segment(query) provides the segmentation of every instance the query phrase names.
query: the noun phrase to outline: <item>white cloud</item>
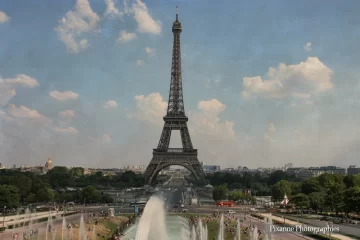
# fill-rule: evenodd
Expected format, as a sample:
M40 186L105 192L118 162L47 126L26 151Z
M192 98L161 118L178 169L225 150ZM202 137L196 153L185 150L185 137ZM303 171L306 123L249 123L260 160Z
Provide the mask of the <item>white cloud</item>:
M17 107L13 104L9 104L7 111L9 117L16 118L16 119L33 120L40 122L50 122L50 120L44 116L40 114L37 110L33 110L28 108L24 106Z
M110 135L108 134L103 134L102 137L102 143L107 144L112 142L112 139Z
M145 51L146 53L151 56L152 54L153 56L156 52L156 49L147 47L146 46Z
M304 49L306 52L310 52L312 49L312 43L311 42L307 42L304 47Z
M220 113L224 111L226 108L226 106L222 103L216 99L212 99L208 101L200 101L198 105L198 109L202 111L203 113L213 115L211 116L216 116Z
M57 100L62 101L70 100L74 100L78 98L80 96L76 93L71 91L67 91L61 92L55 90L55 91L50 92L49 95L50 96Z
M144 33L160 34L162 29L162 26L160 21L155 21L151 16L147 8L145 3L144 3L140 0L135 0L135 1L131 9L134 15L134 17L138 25L138 31Z
M78 53L84 50L89 46L86 38L82 38L81 36L83 33L87 33L93 31L97 29L100 18L91 8L90 4L88 0L77 0L74 11L68 11L63 18L59 21L58 25L55 29L57 32L61 41L66 45L67 49L70 53Z
M117 102L114 100L110 100L106 102L103 107L106 109L115 108L118 106Z
M0 24L3 23L4 23L10 20L10 19L5 12L0 11Z
M54 128L55 132L62 134L69 134L78 135L78 130L72 127L69 127L63 128L56 127Z
M123 16L123 12L120 12L118 8L117 7L116 9L115 2L114 0L105 0L106 6L106 10L104 15L106 16L121 17Z
M281 98L285 97L308 98L314 94L327 91L333 88L333 84L331 80L333 70L328 67L316 57L308 57L306 61L295 65L287 65L281 62L277 68L270 67L267 74L269 79L263 80L260 76L250 77L243 77L243 96L248 97L252 95L268 98Z
M21 86L33 88L34 87L39 86L39 84L36 79L33 78L24 74L17 74L15 78L11 78L3 79L0 78L0 84L17 85L21 85Z
M137 38L136 33L130 33L123 30L121 32L120 30L119 36L117 40L117 42L128 42L133 40Z
M166 112L167 104L163 99L160 93L152 93L147 96L141 95L139 95L135 96L136 106L136 112L132 114L128 114L130 118L135 118L139 120L146 121L150 122L157 125L162 124L162 118L165 114Z
M0 83L0 106L2 106L4 105L11 99L16 95L16 91L8 86L2 86Z
M1 78L0 76L0 106L5 104L12 98L16 95L16 90L14 89L18 86L27 87L32 88L38 86L39 84L36 79L32 78L31 77L24 74L19 74L14 78Z
M145 61L144 63L144 60L137 60L136 63L136 65L140 66L144 65Z
M73 110L67 110L59 112L59 116L64 119L71 119L71 118L75 117L76 114L75 113Z

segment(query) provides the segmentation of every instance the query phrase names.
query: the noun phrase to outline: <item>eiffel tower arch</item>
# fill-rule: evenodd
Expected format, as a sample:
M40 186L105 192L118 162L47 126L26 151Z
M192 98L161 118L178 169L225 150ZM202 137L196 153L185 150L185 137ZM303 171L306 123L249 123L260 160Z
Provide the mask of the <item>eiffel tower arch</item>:
M197 156L197 149L194 150L187 125L188 119L185 114L183 98L182 82L181 63L180 38L180 33L182 32L182 28L181 24L178 20L178 10L176 13L176 19L173 23L172 30L174 38L173 43L171 77L169 98L168 102L167 115L163 118L164 122L164 125L160 139L157 148L153 150L153 157L144 173L146 181L151 185L153 184L156 177L161 170L169 166L174 165L182 166L187 169L198 179L204 175L203 169ZM182 143L182 148L169 148L171 134L173 130L180 130L181 141Z

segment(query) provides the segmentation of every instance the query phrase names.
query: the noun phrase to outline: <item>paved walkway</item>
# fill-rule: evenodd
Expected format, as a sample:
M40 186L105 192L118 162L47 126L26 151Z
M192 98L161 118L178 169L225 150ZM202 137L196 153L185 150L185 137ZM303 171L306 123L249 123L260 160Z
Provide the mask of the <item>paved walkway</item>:
M7 222L6 219L4 224L7 228L7 226L17 224L17 225L21 225L25 222L26 222L30 220L35 222L37 220L43 218L48 217L50 213L48 212L44 212L40 213L36 213L36 214L31 216L27 215L28 216L24 215L12 216L14 217L10 219L9 218ZM63 214L62 210L61 212L51 212L51 216L58 216L62 214ZM72 212L70 211L71 212L66 212L68 213Z
M313 238L303 236L297 233L283 232L274 232L276 233L272 233L272 239L275 240L313 240ZM241 223L241 226L247 225L252 224L250 225L255 225L262 231L266 228L264 222L259 220L259 219L252 217L250 215L246 215L246 220ZM237 216L241 219L245 215L239 215Z
M280 222L284 222L286 224L293 226L299 225L299 222L291 221L293 220L286 219L279 217L275 216L271 216L273 220L279 221ZM342 240L352 240L352 238L336 233L331 233L331 236L337 239ZM268 218L269 216L270 218L270 214L260 214L263 216Z

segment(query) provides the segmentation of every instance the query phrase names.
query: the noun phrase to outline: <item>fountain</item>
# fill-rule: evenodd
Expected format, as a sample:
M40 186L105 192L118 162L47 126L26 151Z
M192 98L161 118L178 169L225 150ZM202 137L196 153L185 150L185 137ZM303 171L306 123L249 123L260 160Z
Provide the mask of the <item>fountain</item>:
M73 228L72 226L69 230L69 240L74 240L74 233Z
M258 229L256 225L253 230L252 239L253 240L258 240L259 238Z
M208 240L208 229L207 225L205 225L204 230L204 240Z
M65 217L63 217L62 228L62 235L61 240L66 240L66 237L67 233L66 235L67 231L67 225Z
M235 239L237 240L241 240L241 228L240 221L238 218L237 223L237 231Z
M191 234L191 240L196 240L196 232L194 224L192 227Z
M161 199L157 197L151 197L148 202L139 221L138 226L136 233L135 240L168 240L167 236L165 222L165 214L164 207L163 203Z
M46 228L45 233L45 239L48 240L48 236L49 232L53 231L52 230L52 225L53 227L52 220L51 212L49 212L49 215Z
M223 240L225 239L224 232L224 217L222 213L219 224L219 227L218 240Z
M148 201L142 215L140 219L136 224L132 226L125 232L125 236L120 239L125 240L180 240L182 236L181 230L183 234L186 240L190 238L190 230L189 225L187 219L177 216L166 216L166 213L164 209L164 203L159 197L153 196ZM191 231L191 238L195 240L196 238L196 232L194 227Z
M79 231L79 240L84 240L82 239L86 240L87 236L86 237L86 232L84 218L83 214L82 213L80 220Z
M114 217L115 216L114 212L115 214L114 208L109 208L108 211L108 216L110 217Z
M197 225L198 229L198 236L199 240L204 240L204 228L200 217L198 221L198 227Z

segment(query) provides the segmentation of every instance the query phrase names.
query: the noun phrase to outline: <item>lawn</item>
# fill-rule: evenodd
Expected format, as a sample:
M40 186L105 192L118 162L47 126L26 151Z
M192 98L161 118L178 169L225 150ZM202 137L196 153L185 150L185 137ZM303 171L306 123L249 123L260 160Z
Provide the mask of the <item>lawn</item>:
M96 233L98 233L99 232L101 236L97 236L95 240L102 240L107 239L107 238L112 236L112 235L116 230L117 226L119 226L121 222L125 221L128 217L120 216L118 217L113 218L109 219L106 219L102 217L99 218L100 222L95 226L96 228ZM61 231L61 226L57 226L54 232L48 233L48 239L50 239L61 240L62 238L61 234L62 230ZM90 239L93 239L93 231L89 231L86 229L94 227L94 223L90 223L85 225L86 231L86 235L90 237ZM79 238L79 225L78 225L73 228L73 239L78 240ZM31 240L45 240L46 238L46 234L43 230L43 232L41 232L39 238L36 236L32 237ZM69 239L68 235L66 235L65 239ZM105 238L101 237L104 236Z

